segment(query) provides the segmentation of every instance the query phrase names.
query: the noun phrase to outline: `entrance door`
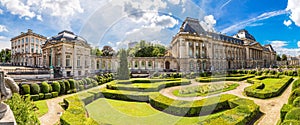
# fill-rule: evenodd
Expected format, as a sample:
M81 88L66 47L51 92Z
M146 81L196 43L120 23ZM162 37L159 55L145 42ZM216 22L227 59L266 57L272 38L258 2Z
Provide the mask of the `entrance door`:
M170 69L170 63L171 62L167 61L165 63L165 69Z
M228 61L228 69L231 69L231 63L232 62Z

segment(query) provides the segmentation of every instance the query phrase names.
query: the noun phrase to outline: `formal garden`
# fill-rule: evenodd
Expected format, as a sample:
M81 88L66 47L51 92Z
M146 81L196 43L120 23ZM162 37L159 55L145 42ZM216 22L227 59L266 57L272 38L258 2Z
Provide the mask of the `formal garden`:
M121 58L127 54L120 52L120 65L125 65L119 68L117 74L109 73L105 73L82 79L65 79L54 81L46 81L39 83L33 83L19 84L20 88L20 94L14 94L12 99L5 101L10 106L14 113L18 124L40 124L39 119L54 110L48 103L55 99L62 99L63 101L56 104L63 108L63 112L53 124L73 125L74 124L86 124L90 125L95 124L154 124L180 124L184 125L189 124L209 125L214 124L230 125L239 124L255 124L259 123L263 124L274 123L287 125L300 123L299 111L300 93L300 80L298 79L299 71L291 70L287 70L280 72L273 69L255 70L240 70L218 73L172 73L170 74L162 73L152 78L130 78L126 58ZM269 102L280 99L286 100L285 104L280 105L281 108L265 109L265 106L273 106L277 104L270 105ZM279 98L287 94L289 95L288 99ZM272 120L264 120L270 115ZM292 87L292 91L286 89ZM281 118L276 118L277 114Z

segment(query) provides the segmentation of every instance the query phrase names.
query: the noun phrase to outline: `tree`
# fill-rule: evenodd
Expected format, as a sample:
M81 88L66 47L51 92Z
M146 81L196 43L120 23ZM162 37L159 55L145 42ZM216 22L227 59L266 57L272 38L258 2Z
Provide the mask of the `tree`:
M280 55L276 55L277 61L281 61L281 59Z
M284 53L282 56L282 61L286 61L287 59L287 57Z
M102 55L105 56L113 56L114 52L114 51L111 46L104 46L102 50Z
M99 48L95 47L97 48L92 49L92 55L101 56L102 56L102 52Z
M129 80L129 73L128 64L126 51L125 49L121 49L119 52L119 60L120 60L118 69L117 74L118 72L118 79L121 80Z
M140 57L160 57L164 55L166 51L166 50L165 46L158 44L154 44L154 45L150 43L147 43L147 42L143 40L141 41L133 47L128 49L127 51L129 56Z

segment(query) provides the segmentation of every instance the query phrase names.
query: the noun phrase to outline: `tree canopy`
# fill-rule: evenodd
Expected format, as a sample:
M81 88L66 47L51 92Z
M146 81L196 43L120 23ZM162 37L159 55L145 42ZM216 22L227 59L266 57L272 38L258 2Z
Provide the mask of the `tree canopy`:
M102 56L113 56L114 55L114 51L112 47L110 46L104 46L102 50Z
M282 61L286 61L287 59L287 55L283 54L282 57Z
M281 61L281 59L280 55L276 55L276 59L277 61Z
M147 42L143 40L140 41L140 42L133 47L132 48L128 48L128 52L127 50L129 56L140 57L160 57L164 56L164 55L166 51L166 50L165 46L158 44L154 44Z
M99 48L95 47L95 48L90 51L92 51L91 54L94 55L98 56L102 56L102 52Z
M11 60L11 50L7 49L2 49L0 53L1 61L2 62L10 62Z

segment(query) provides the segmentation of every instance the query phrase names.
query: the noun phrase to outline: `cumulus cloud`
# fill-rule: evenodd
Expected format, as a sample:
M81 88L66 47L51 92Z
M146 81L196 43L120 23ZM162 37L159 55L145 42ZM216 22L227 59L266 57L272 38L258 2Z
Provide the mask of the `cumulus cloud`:
M0 32L8 32L7 28L5 27L7 26L1 25L0 26Z
M0 14L3 14L3 10L1 8L0 10Z
M298 56L300 53L300 41L298 41L297 46L298 44L298 48L287 48L286 46L288 45L288 41L284 41L276 40L274 41L268 41L272 46L277 53L278 54L286 54L292 56Z
M288 27L292 24L292 21L290 20L284 20L283 24Z
M211 32L215 32L214 25L215 27L216 21L217 20L215 20L213 15L209 15L204 17L204 21L201 21L200 23L203 28L207 31Z
M300 26L300 10L299 5L300 7L300 2L297 0L288 0L288 2L286 10L289 11L290 11L290 16L289 16L292 21L298 26Z
M1 4L6 7L8 11L10 11L11 14L15 15L19 15L20 18L25 17L32 18L36 16L36 14L30 10L30 6L27 5L22 2L23 1L17 0L0 0Z
M235 32L246 27L247 26L248 26L258 21L264 20L277 16L289 13L285 10L279 10L277 11L273 11L264 13L256 17L250 19L235 23L235 24L229 27L222 30L220 31L223 33L230 33Z

